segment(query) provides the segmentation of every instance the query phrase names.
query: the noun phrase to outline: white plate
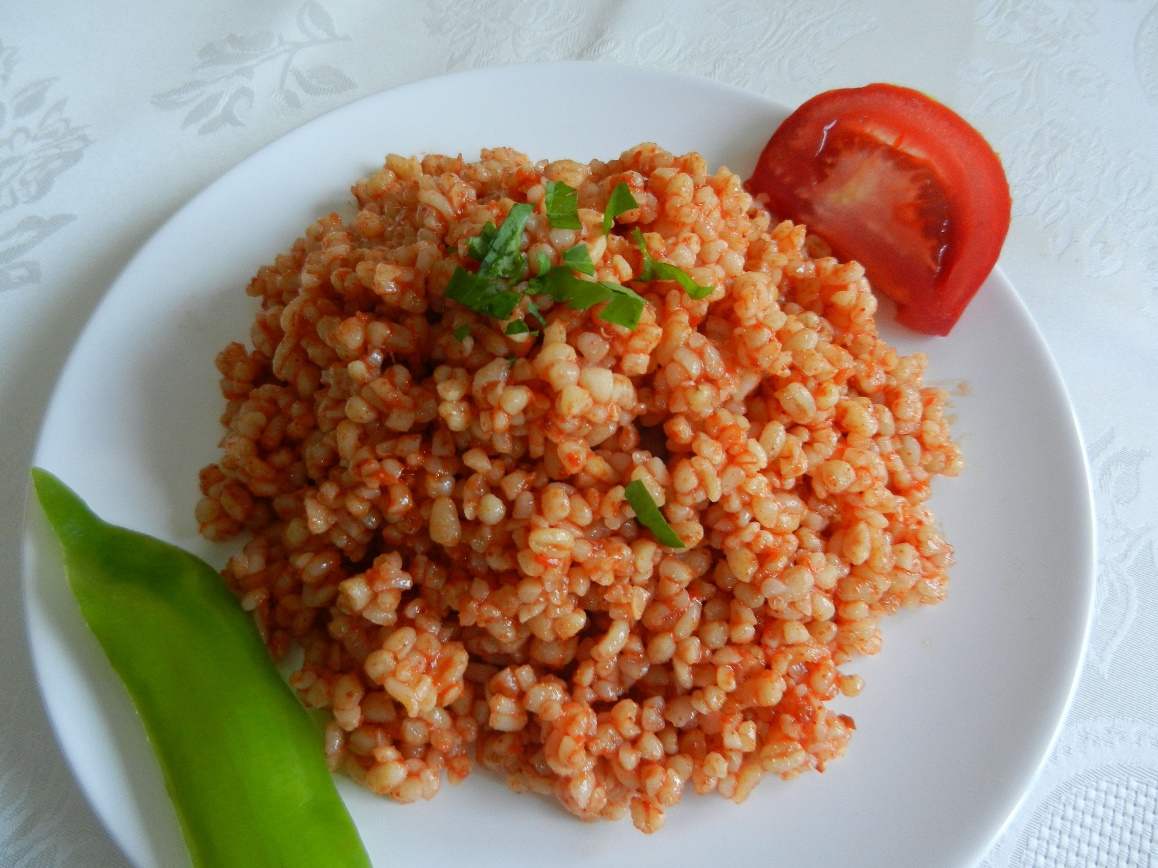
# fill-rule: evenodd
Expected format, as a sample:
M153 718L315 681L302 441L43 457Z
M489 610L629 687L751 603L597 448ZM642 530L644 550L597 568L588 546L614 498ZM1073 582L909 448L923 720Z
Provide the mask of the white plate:
M767 778L743 806L689 793L658 836L642 837L629 824L581 824L540 798L514 795L484 770L425 804L399 807L341 780L340 787L368 847L380 865L684 864L879 865L964 865L977 859L1010 816L1051 744L1072 691L1084 646L1093 588L1093 523L1087 471L1071 407L1042 338L1009 283L996 272L948 339L926 339L893 327L886 309L882 330L905 351L926 350L933 382L965 381L971 393L955 402L967 470L959 480L940 480L933 504L959 556L946 604L886 620L884 652L853 667L867 679L862 697L844 704L859 724L848 753L825 772L786 783ZM745 174L786 109L755 96L702 80L628 68L568 63L485 70L425 81L366 98L316 120L256 153L191 201L144 246L107 294L69 358L47 415L35 462L57 473L107 519L169 539L222 563L222 552L197 539L193 517L198 469L214 458L220 408L213 356L228 340L246 337L255 304L242 291L250 275L325 211L345 206L351 181L379 165L385 152L477 152L480 146L511 145L538 157L609 158L639 141L654 140L677 152L694 149ZM175 866L185 859L174 816L132 708L69 597L55 550L36 509L29 509L24 572L30 641L41 688L61 745L81 785L118 844L139 865Z

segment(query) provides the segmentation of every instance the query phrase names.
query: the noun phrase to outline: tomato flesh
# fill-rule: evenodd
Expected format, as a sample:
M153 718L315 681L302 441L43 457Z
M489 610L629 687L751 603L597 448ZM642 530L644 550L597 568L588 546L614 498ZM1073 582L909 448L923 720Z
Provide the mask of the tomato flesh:
M892 248L891 260L877 267L889 270L888 283L895 286L905 302L920 293L932 290L953 245L951 210L935 176L922 163L903 152L880 146L879 142L838 124L827 135L816 157L821 169L812 186L813 222L827 229L830 242L842 248L854 248L859 237L875 249Z
M947 334L995 264L1009 226L1010 196L1001 163L980 134L947 108L917 92L890 85L871 85L861 88L826 92L808 101L779 127L763 151L749 185L777 216L801 222L826 239L840 257L860 260L874 286L896 301L901 322L929 334Z

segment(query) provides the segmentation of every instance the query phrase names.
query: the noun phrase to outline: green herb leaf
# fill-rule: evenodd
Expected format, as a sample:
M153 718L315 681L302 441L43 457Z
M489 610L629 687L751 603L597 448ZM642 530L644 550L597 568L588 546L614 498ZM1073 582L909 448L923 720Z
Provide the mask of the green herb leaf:
M583 280L576 276L567 266L556 266L546 273L541 284L541 291L550 295L557 301L566 302L576 309L584 310L608 298L608 291L597 283Z
M573 277L566 285L561 300L574 309L582 311L586 310L597 304L611 300L612 292L606 284L582 280Z
M470 327L466 324L459 324L453 331L453 335L456 340L460 342L463 342L467 336L471 335Z
M549 293L548 286L551 280L551 273L556 269L550 268L545 271L532 278L527 281L527 295L535 295Z
M607 202L603 220L603 230L605 235L610 231L615 220L620 214L638 207L638 203L625 182L620 182L613 190Z
M500 227L496 229L492 223L487 223L476 237L468 242L468 253L480 263L476 274L460 267L456 269L447 287L446 296L477 312L499 319L506 319L516 307L522 294L512 289L510 283L521 280L527 270L527 261L522 249L525 225L533 210L529 204L521 203L513 206Z
M564 252L563 263L574 270L587 275L594 275L595 269L587 244L578 244Z
M530 291L536 294L547 294L558 301L565 300L566 291L570 283L579 281L567 266L555 266L528 282Z
M537 291L549 294L556 300L567 304L575 310L586 310L597 304L608 302L607 306L599 313L599 319L634 330L637 325L647 301L629 288L612 282L597 282L584 280L578 277L566 266L555 266L540 280L536 278Z
M481 274L474 274L458 266L455 271L447 287L446 296L475 311L499 319L506 319L516 307L520 297L518 293L507 288L501 282Z
M614 287L610 301L600 314L599 318L611 323L633 329L637 326L646 303L644 299L629 288L620 286L616 284L602 284L605 286Z
M575 271L593 276L595 269L587 244L578 244L565 252L562 265L551 267L549 257L541 250L536 257L537 275L528 281L525 292L512 288L526 274L527 262L522 250L524 226L532 211L531 206L520 204L512 207L500 228L489 223L467 244L470 255L480 261L478 272L474 273L460 267L455 269L446 291L446 296L477 312L499 319L507 319L526 295L528 315L544 325L546 320L529 295L543 293L578 310L586 310L598 304L607 303L598 316L604 321L631 329L638 324L647 301L629 288L616 283L587 281L577 277ZM608 213L613 215L638 206L626 185L621 183L612 193ZM531 333L533 329L525 319L508 324L504 333L511 335ZM566 199L566 191L550 186L554 197ZM644 250L646 270L655 271L656 263L652 263ZM637 239L642 245L642 236L637 233Z
M699 285L688 274L678 267L669 263L656 261L649 255L643 233L636 227L632 234L643 256L643 267L639 278L644 281L663 280L676 281L692 299L704 299L714 291L714 287Z
M529 204L521 203L513 206L501 225L490 240L489 246L480 262L479 273L485 276L516 280L520 279L525 273L527 268L526 258L522 251L525 225L533 210Z
M640 523L647 527L661 544L674 548L684 548L685 544L670 526L642 481L633 479L625 488L626 498Z
M677 282L684 290L689 297L699 300L707 297L714 291L714 287L697 284L688 274L676 266L665 262L653 262L653 268L654 280L669 280Z
M476 260L481 262L486 255L493 242L498 230L492 222L487 222L480 231L479 234L469 240L467 246L469 255Z
M570 229L581 229L582 225L577 212L577 190L562 182L547 181L546 185L545 202L545 210L550 224L553 228Z

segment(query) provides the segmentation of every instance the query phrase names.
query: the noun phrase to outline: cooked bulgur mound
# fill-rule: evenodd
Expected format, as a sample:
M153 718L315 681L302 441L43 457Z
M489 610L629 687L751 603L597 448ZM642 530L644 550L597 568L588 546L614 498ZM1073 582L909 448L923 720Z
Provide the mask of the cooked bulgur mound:
M221 458L201 473L200 528L208 538L245 540L223 573L277 659L300 645L305 659L290 680L305 705L328 712L324 749L333 768L402 803L434 796L444 777L459 782L478 761L518 789L550 795L583 819L630 817L650 833L687 789L743 800L766 772L786 778L824 766L844 751L855 724L827 704L862 687L843 665L881 647L879 619L907 605L936 603L945 596L951 553L926 505L932 476L956 474L962 465L944 414L946 394L923 385L924 357L899 355L875 331L875 299L858 263L838 263L802 225L774 222L731 171L645 143L606 163L535 162L508 148L483 151L481 159L395 156L352 188L359 212L349 221L329 214L252 279L247 291L261 302L247 347L231 343L217 358L226 405ZM538 296L546 324L540 332L508 336L501 322L444 297L455 267L475 268L466 244L519 202L535 207L524 229L526 258L558 265L565 250L585 241L599 280L629 286L649 302L634 330ZM661 547L624 498L629 482L641 480L686 548ZM643 258L630 232L638 226L653 259L674 264L714 292L696 301L673 281L639 281ZM543 212L548 179L577 188L581 229L552 229ZM638 202L604 235L602 218L611 190L624 181Z

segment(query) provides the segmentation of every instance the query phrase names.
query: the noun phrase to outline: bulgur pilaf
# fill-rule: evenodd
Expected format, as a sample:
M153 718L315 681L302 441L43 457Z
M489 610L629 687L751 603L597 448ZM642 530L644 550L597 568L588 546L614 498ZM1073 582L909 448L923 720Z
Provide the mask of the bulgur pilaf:
M880 649L880 618L905 606L942 600L952 555L926 505L934 475L956 475L962 463L944 414L946 393L923 385L924 356L900 356L875 331L876 302L860 264L839 262L801 225L775 221L729 170L643 143L610 162L535 162L506 147L483 151L478 163L451 156L395 157L352 188L360 210L350 221L327 215L252 279L247 292L261 301L248 348L233 342L217 358L226 405L221 459L202 471L197 519L206 538L246 540L223 573L277 659L300 645L305 658L290 680L305 705L328 711L324 748L332 768L399 802L431 797L478 761L519 790L550 794L583 820L630 817L640 830L653 832L686 789L743 800L766 772L788 779L842 755L855 725L827 703L862 687L843 665ZM599 280L628 285L648 301L634 330L541 297L542 333L506 335L503 323L445 298L455 267L471 265L466 244L520 202L535 207L525 226L526 258L558 264L573 245L586 242ZM660 546L626 501L625 486L640 480L686 548ZM640 282L642 256L630 232L641 228L651 258L676 265L713 293L697 301L672 281ZM577 189L580 229L550 228L542 202L549 179ZM638 202L604 235L602 212L621 181Z

